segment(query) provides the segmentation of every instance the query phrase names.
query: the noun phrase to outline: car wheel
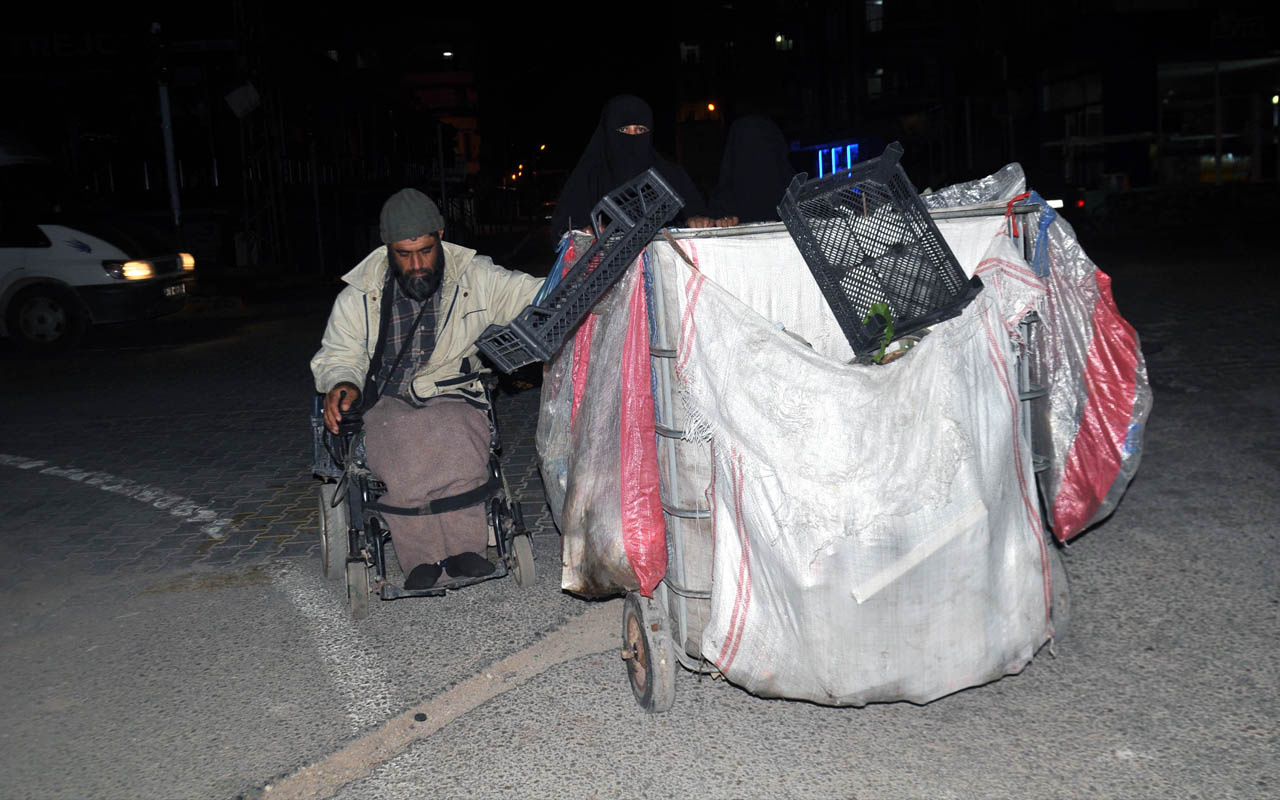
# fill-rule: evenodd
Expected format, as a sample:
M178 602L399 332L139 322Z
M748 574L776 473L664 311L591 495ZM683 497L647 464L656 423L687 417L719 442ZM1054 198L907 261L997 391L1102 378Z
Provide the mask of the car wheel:
M58 352L71 347L78 342L82 335L87 321L84 310L71 290L57 286L41 285L26 288L17 293L9 304L6 316L6 324L10 335L21 347L36 352Z

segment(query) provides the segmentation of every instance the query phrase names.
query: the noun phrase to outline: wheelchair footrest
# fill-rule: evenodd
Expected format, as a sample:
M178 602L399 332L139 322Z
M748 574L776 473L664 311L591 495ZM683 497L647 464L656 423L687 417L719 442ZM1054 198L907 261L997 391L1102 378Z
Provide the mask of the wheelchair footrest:
M495 563L495 571L489 575L478 577L466 577L452 578L444 575L437 584L427 589L417 590L410 590L388 581L382 581L378 588L378 594L381 600L393 600L408 597L436 597L443 596L449 591L495 579L505 577L509 571L503 563Z
M409 590L390 582L383 582L378 588L378 595L381 600L393 600L408 597L438 597L443 596L447 593L447 589L439 584L428 589L418 590Z

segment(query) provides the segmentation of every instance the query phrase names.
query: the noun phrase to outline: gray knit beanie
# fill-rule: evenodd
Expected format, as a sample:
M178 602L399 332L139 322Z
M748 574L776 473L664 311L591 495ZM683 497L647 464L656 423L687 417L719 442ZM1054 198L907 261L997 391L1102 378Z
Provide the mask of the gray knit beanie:
M380 217L380 233L382 241L387 244L406 239L410 239L440 231L444 228L444 220L437 206L427 195L413 188L405 188L392 195L383 205Z

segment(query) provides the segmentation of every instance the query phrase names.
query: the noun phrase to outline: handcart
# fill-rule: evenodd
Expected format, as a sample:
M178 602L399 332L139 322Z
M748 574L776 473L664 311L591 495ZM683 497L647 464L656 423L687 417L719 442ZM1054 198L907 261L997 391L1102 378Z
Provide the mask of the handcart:
M687 440L684 410L677 398L675 368L680 321L669 312L677 306L669 275L662 269L652 270L653 317L650 351L655 379L655 405L659 463L669 556L667 572L651 598L629 591L624 608L621 651L635 699L648 712L663 712L673 705L677 664L694 673L717 674L718 670L702 653L702 637L711 598L711 512L704 492L711 481L711 457L707 443ZM1014 221L1040 211L1040 203L1022 202L1014 205L995 203L934 211L934 220L985 217L1006 219L1008 233L1019 241L1028 261L1034 248L1034 229ZM1050 544L1045 549L1052 575L1051 623L1058 638L1066 633L1070 602L1069 582L1061 552ZM671 240L655 239L656 247L675 241L695 242L736 237L759 237L786 233L782 222L732 228L670 231ZM1029 362L1022 350L1018 351L1018 397L1025 410L1019 421L1024 439L1032 442L1032 404L1046 396L1046 388L1032 383ZM1023 344L1030 341L1040 318L1033 310L1021 322ZM1046 458L1032 451L1037 474L1047 467Z
M819 275L801 238L782 224L660 232L547 366L538 441L544 485L563 538L563 589L592 597L625 592L622 655L637 702L649 712L666 711L674 700L676 666L721 676L756 694L845 706L895 700L923 702L1019 671L1039 648L1064 632L1070 596L1064 565L1049 533L1062 542L1110 512L1136 467L1150 396L1138 342L1115 310L1105 281L1086 287L1096 270L1038 194L1021 192L1022 169L1012 164L993 177L942 190L914 224L921 230L940 224L958 237L967 274L939 281L928 275L887 291L933 291L934 300L888 295L909 314L885 313L887 304L867 304L855 270L870 274L931 249L895 230L862 232L876 246L856 251L847 274ZM1085 385L1100 369L1130 363L1126 398L1099 415ZM814 213L822 226L848 211L879 224L867 194L857 186ZM889 462L896 494L878 497L877 458ZM777 350L804 379L798 391L767 357ZM572 236L566 262L604 237ZM791 559L780 572L760 559L775 550ZM1077 353L1081 327L1095 336L1086 358ZM544 354L515 342L521 362Z

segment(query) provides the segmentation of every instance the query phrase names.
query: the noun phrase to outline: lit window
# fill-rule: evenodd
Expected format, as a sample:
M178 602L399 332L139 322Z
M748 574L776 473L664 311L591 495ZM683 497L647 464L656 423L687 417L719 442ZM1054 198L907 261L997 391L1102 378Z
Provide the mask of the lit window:
M883 31L884 25L884 5L883 0L866 0L865 7L866 31L874 33Z

